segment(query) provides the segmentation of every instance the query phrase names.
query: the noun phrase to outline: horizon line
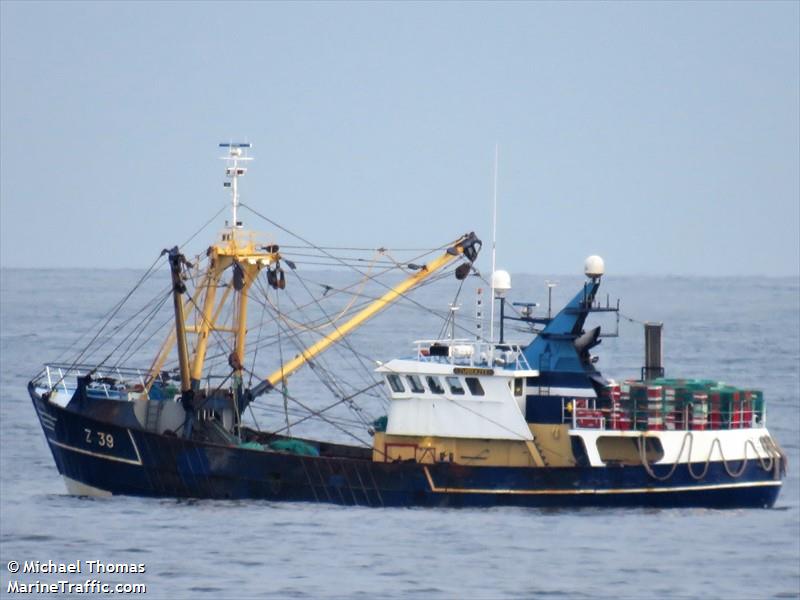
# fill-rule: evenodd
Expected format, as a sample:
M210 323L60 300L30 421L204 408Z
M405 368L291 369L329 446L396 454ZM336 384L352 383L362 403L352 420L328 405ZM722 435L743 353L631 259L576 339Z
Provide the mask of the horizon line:
M736 277L749 278L800 279L800 269L794 274L788 273L767 274L759 273L664 273L660 274L631 272L605 273L606 278L615 276L647 278L668 277L715 278L729 278ZM24 270L47 271L86 270L119 271L146 271L147 267L125 267L121 266L111 267L89 266L16 266L0 265L0 271L20 271ZM566 277L581 277L585 275L580 271L571 273L567 272L558 273L550 272L537 272L525 271L512 273L512 275L519 276L536 275ZM317 272L335 270L347 271L346 267L340 266L332 266L328 268L303 269L307 272Z

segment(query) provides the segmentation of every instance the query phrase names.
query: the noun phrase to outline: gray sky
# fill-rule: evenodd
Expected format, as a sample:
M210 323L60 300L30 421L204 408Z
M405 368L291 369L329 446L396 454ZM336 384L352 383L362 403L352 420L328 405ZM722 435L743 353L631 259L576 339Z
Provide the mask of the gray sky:
M94 266L147 267L163 247L182 242L226 202L218 142L232 139L253 141L255 161L243 184L243 200L318 244L433 248L473 229L490 245L493 145L500 146L498 265L513 272L579 273L586 254L602 254L609 273L732 274L798 275L800 268L800 2L419 4L381 3L41 3L1 2L1 264L7 267ZM246 226L265 227L244 213Z

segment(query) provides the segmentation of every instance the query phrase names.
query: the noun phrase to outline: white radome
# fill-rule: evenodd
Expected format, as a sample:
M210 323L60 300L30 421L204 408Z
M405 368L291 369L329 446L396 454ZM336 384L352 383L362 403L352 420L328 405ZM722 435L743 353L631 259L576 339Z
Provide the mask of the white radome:
M506 270L497 270L492 275L491 282L494 293L497 298L501 298L505 296L507 292L511 289L511 276Z
M604 261L599 255L591 255L585 261L585 274L589 277L601 277L604 273Z

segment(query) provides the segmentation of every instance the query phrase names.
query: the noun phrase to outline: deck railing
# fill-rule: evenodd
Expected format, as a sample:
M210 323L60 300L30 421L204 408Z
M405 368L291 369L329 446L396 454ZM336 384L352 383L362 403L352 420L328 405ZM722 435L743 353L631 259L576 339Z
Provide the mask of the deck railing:
M571 425L572 429L586 429L620 431L631 430L635 431L688 430L723 430L749 428L760 428L766 426L766 412L764 408L758 410L742 405L736 410L695 413L689 406L672 411L656 414L646 408L638 407L629 412L616 411L612 408L598 408L597 398L562 398L561 405L562 423Z
M467 339L449 339L419 340L414 342L417 360L428 362L437 362L470 367L498 367L514 370L532 370L523 352L523 347L518 344L480 342Z
M39 376L33 382L44 385L45 380L48 388L60 390L67 394L71 393L77 385L76 378L91 373L92 379L96 382L95 389L102 389L108 398L114 387L107 381L111 380L120 384L140 384L143 388L148 370L139 368L109 367L99 367L95 365L63 363L47 363Z

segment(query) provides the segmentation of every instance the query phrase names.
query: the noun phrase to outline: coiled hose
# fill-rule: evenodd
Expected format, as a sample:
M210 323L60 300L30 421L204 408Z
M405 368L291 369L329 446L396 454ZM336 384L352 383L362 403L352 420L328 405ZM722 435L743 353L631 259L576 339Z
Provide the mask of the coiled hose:
M646 444L642 441L646 438L642 435L636 440L642 464L650 477L659 481L666 481L671 479L680 464L680 460L688 439L687 468L690 476L697 481L704 479L709 470L714 447L718 447L723 466L727 474L734 479L741 477L747 467L747 452L748 446L752 447L754 453L764 471L774 470L776 479L786 471L786 459L785 454L775 442L768 436L763 436L759 439L763 448L768 454L768 459L764 459L759 455L758 450L752 440L746 440L744 447L744 456L741 460L741 467L737 470L731 469L724 455L721 443L718 437L714 438L705 460L705 464L701 472L697 474L693 471L691 457L693 442L693 434L690 430L684 436L676 459L669 471L664 475L656 474L646 456Z

